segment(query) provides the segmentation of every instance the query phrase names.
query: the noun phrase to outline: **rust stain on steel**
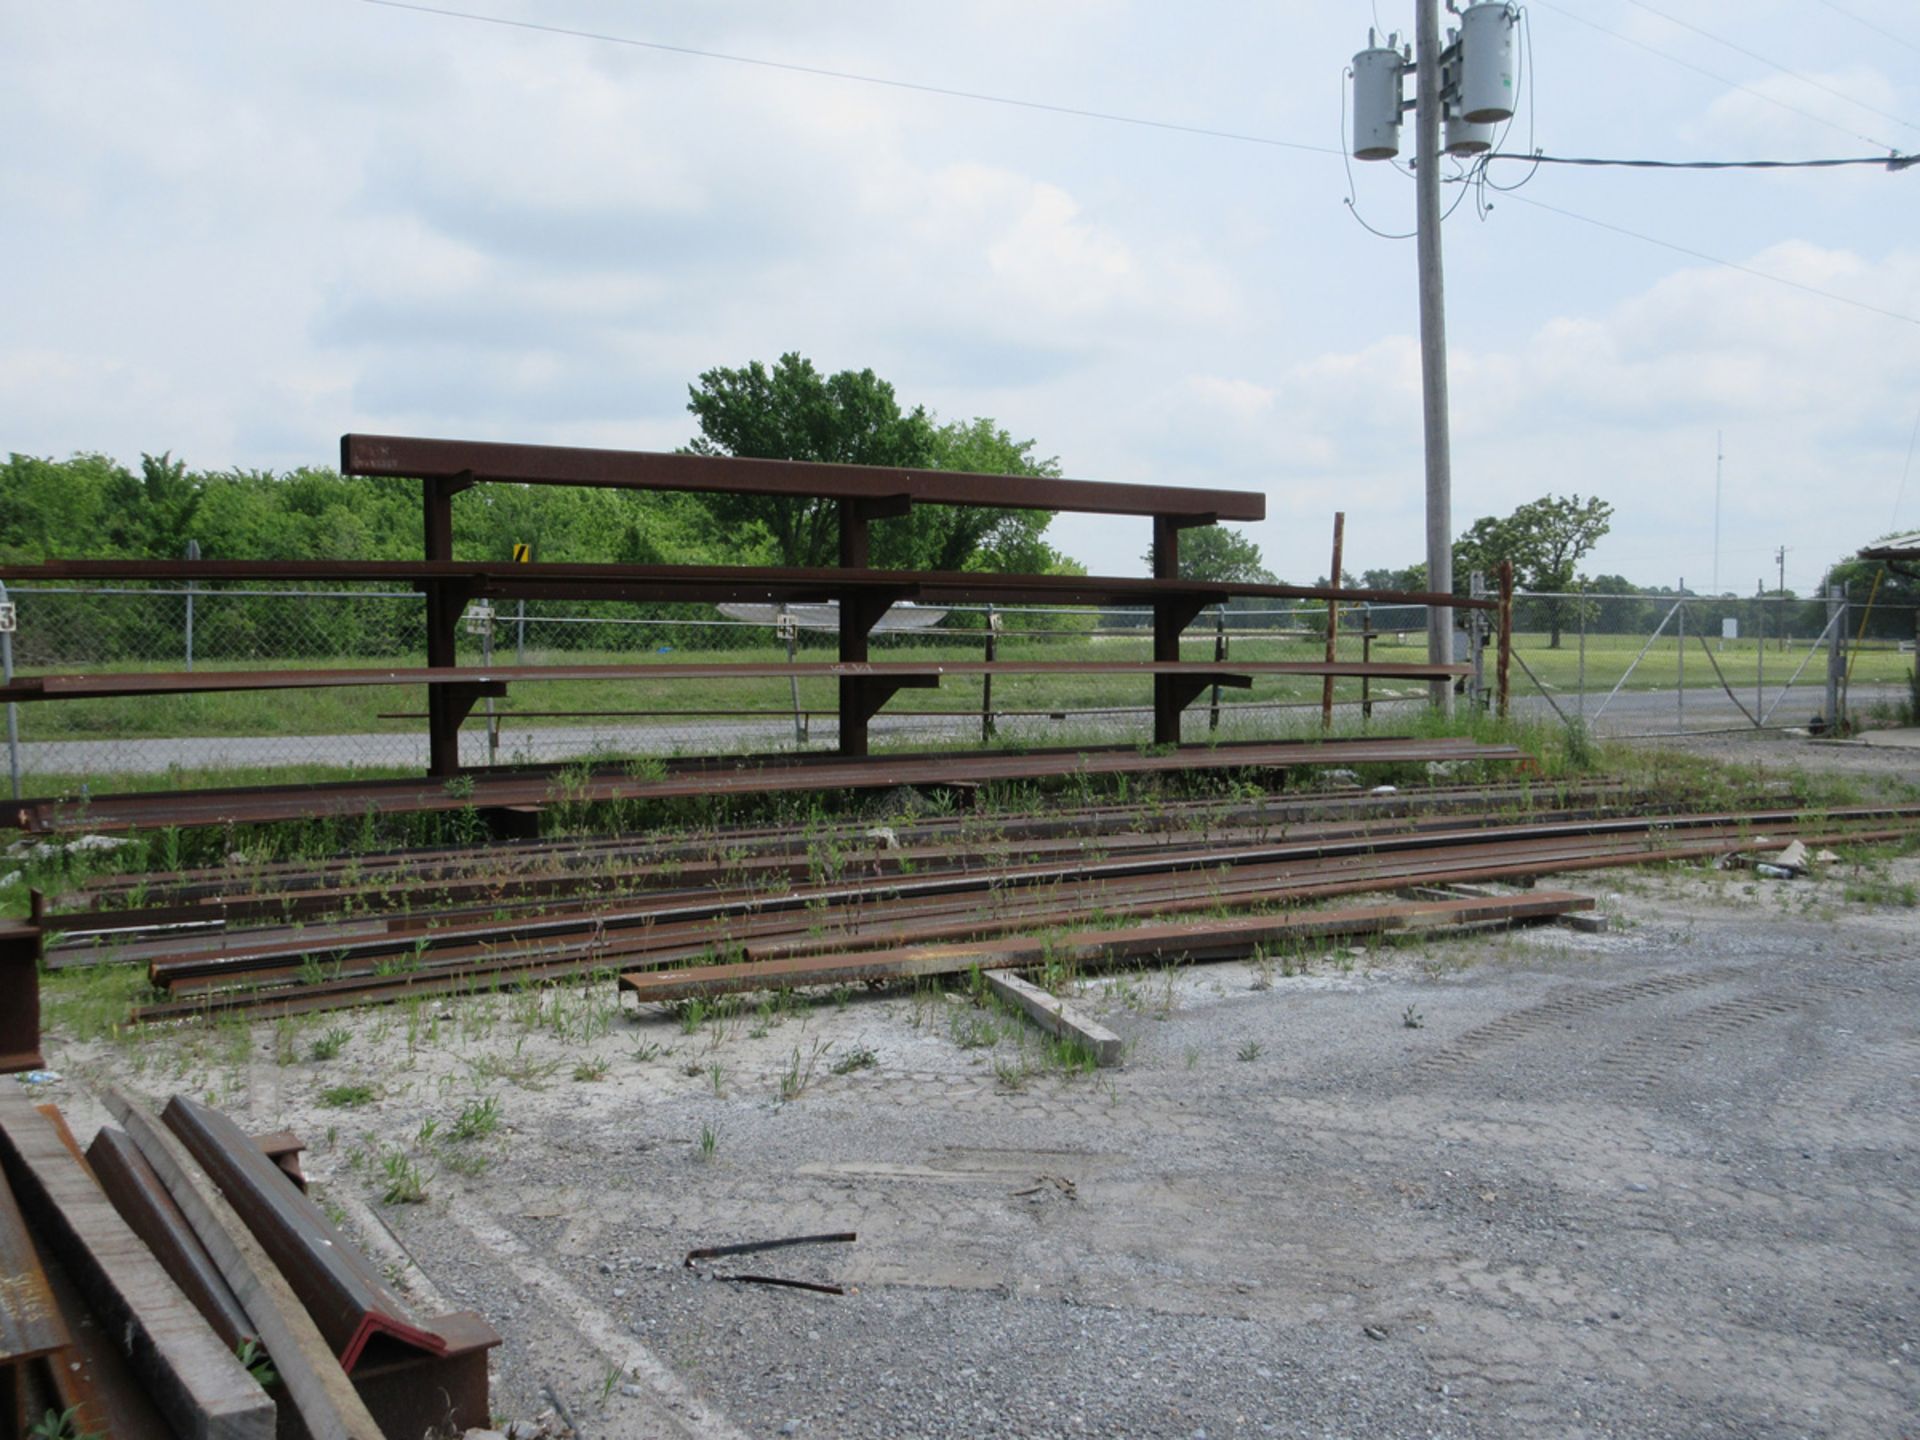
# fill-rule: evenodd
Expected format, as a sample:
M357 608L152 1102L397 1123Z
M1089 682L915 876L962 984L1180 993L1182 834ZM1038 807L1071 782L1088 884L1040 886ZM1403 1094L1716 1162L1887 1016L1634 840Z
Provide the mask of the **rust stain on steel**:
M56 1351L70 1344L69 1335L5 1174L0 1173L0 1365L12 1366Z

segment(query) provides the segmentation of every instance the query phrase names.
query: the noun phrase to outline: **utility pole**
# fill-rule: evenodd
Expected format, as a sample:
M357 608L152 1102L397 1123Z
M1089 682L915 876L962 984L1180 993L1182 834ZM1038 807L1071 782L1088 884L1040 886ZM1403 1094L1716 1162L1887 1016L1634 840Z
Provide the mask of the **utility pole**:
M1416 118L1417 246L1423 389L1428 590L1447 595L1452 590L1450 433L1440 199L1440 132L1444 105L1440 69L1439 0L1416 0ZM1452 607L1435 604L1428 611L1429 664L1453 664ZM1441 714L1453 713L1452 683L1442 678L1430 686L1432 704Z
M1477 0L1458 11L1461 27L1443 48L1439 0L1416 0L1415 44L1411 68L1397 33L1382 42L1376 31L1369 31L1368 48L1353 56L1353 157L1363 161L1392 160L1399 154L1404 113L1404 83L1410 68L1414 78L1417 267L1423 386L1423 422L1428 590L1446 599L1429 608L1429 662L1450 665L1454 659L1451 546L1451 478L1448 379L1441 230L1440 156L1476 156L1490 151L1500 124L1513 118L1517 82L1515 32L1522 15L1512 0ZM1443 713L1452 713L1453 686L1444 680L1431 684L1432 704Z

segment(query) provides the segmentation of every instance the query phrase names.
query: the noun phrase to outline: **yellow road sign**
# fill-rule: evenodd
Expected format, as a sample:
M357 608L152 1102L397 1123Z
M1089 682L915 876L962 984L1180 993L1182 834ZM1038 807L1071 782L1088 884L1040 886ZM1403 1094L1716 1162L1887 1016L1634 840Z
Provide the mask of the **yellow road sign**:
M531 559L531 545L526 543L514 543L512 559L516 563L528 563Z

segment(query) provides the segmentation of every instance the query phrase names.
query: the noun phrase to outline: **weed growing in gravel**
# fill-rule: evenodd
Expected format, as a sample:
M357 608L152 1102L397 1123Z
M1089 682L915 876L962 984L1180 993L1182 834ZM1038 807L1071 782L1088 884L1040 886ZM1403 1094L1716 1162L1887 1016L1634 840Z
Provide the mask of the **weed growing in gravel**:
M655 1042L640 1041L635 1044L631 1057L636 1063L646 1063L661 1057L663 1053L663 1047Z
M351 1032L341 1027L335 1027L328 1030L314 1040L310 1050L310 1058L317 1063L336 1059L351 1038Z
M794 1047L787 1070L780 1075L778 1086L778 1098L784 1104L798 1099L810 1085L818 1061L832 1043L815 1038L808 1054L803 1061L799 1047Z
M717 1151L718 1133L712 1122L703 1122L699 1139L699 1154L703 1160L711 1160Z
M449 1139L462 1142L482 1139L494 1133L500 1122L500 1105L497 1097L490 1096L469 1103L458 1113L449 1130Z
M319 1097L321 1104L336 1108L350 1108L362 1106L372 1102L379 1096L373 1085L359 1083L338 1085L322 1089Z
M426 1182L417 1164L402 1150L397 1148L385 1153L381 1158L380 1164L385 1183L383 1202L390 1205L402 1203L411 1204L422 1203L427 1199Z
M1196 1067L1201 1054L1200 1047L1196 1045L1188 1045L1184 1051L1185 1068L1191 1070Z
M609 1071L611 1062L603 1058L597 1058L576 1063L572 1071L572 1079L576 1082L596 1082L605 1078Z
M525 1056L523 1050L525 1039L523 1035L517 1042L510 1056L486 1055L468 1062L474 1077L483 1083L496 1079L504 1079L525 1089L538 1090L557 1073L562 1063L559 1058L543 1062Z
M709 1065L706 1072L712 1092L717 1097L724 1098L724 1067L716 1062Z
M830 1065L830 1073L837 1075L846 1075L860 1070L877 1067L879 1062L877 1054L870 1048L862 1045L846 1052Z
M1252 1062L1258 1060L1265 1052L1264 1046L1256 1041L1247 1041L1239 1048L1236 1058L1242 1062Z
M1404 1011L1402 1018L1402 1025L1408 1029L1419 1029L1424 1027L1424 1017L1413 1004L1409 1004Z

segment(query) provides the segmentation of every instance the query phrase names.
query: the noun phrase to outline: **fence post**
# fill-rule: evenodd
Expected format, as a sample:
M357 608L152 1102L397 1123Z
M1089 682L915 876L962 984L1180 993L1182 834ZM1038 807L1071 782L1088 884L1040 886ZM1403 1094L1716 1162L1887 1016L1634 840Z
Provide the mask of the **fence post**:
M1467 626L1469 642L1469 658L1472 669L1469 681L1472 703L1477 710L1487 710L1488 693L1484 670L1485 628L1485 611L1471 608L1467 613ZM1471 596L1476 599L1486 599L1487 590L1484 572L1476 570L1470 573L1469 586Z
M785 601L781 601L776 614L776 635L784 641L789 667L796 663L798 622L789 612ZM797 674L790 673L789 677L796 744L803 745L807 742L808 732L807 718L803 712Z
M1510 560L1502 560L1499 577L1498 648L1497 660L1498 716L1503 720L1509 717L1510 703L1510 667L1512 646L1513 568Z
M1678 660L1676 694L1676 730L1684 730L1685 662L1685 638L1686 594L1684 577L1680 577L1678 589L1680 598L1677 603L1677 656Z
M1329 585L1336 593L1340 587L1343 555L1344 512L1336 512L1334 519L1331 567ZM1327 626L1325 650L1326 663L1331 667L1337 660L1338 603L1336 598L1329 598L1327 605ZM1335 683L1333 675L1329 674L1323 678L1322 697L1322 731L1330 730L1332 721Z
M1756 624L1756 649L1757 657L1755 722L1758 729L1764 712L1765 599L1764 580L1757 581Z
M1844 718L1840 712L1840 685L1845 663L1846 627L1845 613L1846 603L1844 586L1828 585L1827 608L1829 629L1826 692L1826 715L1830 732L1836 734L1844 733Z
M488 766L496 764L499 745L499 725L493 696L488 696L485 700ZM493 661L493 612L489 604L483 623L481 632L482 648L482 665L490 669Z
M995 730L992 706L993 674L990 670L983 675L982 693L981 732L983 744L992 741ZM987 611L987 630L984 649L984 658L990 664L997 661L997 642L1000 626L1000 617L995 607L990 602Z
M517 601L516 608L516 664L524 666L525 662L526 603L524 598Z
M1577 592L1576 605L1579 622L1579 645L1577 679L1577 713L1583 726L1585 717L1585 694L1587 631L1587 609L1585 601L1585 586L1583 582Z
M17 626L17 610L9 598L4 582L0 582L0 683L12 684L13 676L13 633ZM6 706L6 725L12 798L19 800L22 794L17 705L10 700Z
M184 634L184 652L185 670L190 674L194 668L195 583L190 577L186 584ZM189 561L197 561L202 557L197 539L188 539L184 557Z

